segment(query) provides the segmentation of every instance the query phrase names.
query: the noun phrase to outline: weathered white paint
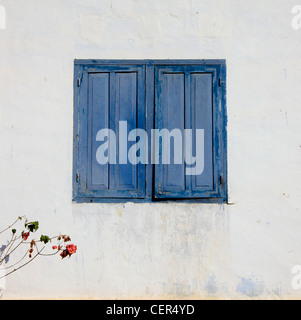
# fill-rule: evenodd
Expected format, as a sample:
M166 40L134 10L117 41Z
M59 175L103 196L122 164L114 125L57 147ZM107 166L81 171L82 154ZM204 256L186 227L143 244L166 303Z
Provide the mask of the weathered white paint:
M292 28L292 8L298 0L40 0L0 0L7 12L7 30L0 30L0 177L1 226L24 214L31 218L40 220L42 233L68 232L78 247L78 253L72 259L61 261L57 258L41 259L7 279L5 298L140 298L162 297L181 298L185 297L224 298L296 298L301 296L301 290L292 290L292 267L301 264L301 189L300 185L301 175L301 90L301 32ZM228 126L229 192L232 205L140 204L72 204L73 58L142 59L226 58L228 67Z

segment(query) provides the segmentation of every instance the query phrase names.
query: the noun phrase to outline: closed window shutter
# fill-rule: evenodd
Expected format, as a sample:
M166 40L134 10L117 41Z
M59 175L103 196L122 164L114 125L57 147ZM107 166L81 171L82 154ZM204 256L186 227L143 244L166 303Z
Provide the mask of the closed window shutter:
M100 66L87 68L81 88L86 104L80 116L86 119L84 128L80 128L81 134L80 144L87 143L87 147L82 146L80 156L81 170L80 174L79 193L83 196L102 198L145 198L145 164L131 165L127 156L129 150L137 141L127 141L128 133L137 128L145 129L145 66ZM126 135L122 136L118 133L120 122L126 123ZM101 163L97 157L98 153L110 159L109 163ZM107 129L110 139L100 130ZM113 149L105 150L109 144ZM115 138L110 134L114 132ZM120 149L124 152L119 154Z
M163 156L165 146L161 144L157 146L160 160L155 169L155 197L163 199L170 198L211 198L220 196L220 184L219 179L221 171L219 157L219 144L221 144L219 107L221 97L219 83L221 69L217 66L182 66L155 66L155 127L159 130L166 128L170 133L170 164L164 164ZM175 150L179 151L181 146L182 162L175 163ZM180 131L182 139L172 133L176 134L176 130ZM189 152L186 156L186 147ZM181 155L176 155L177 159ZM195 134L198 129L198 135Z
M74 72L74 120L73 199L78 202L147 202L169 200L185 200L203 203L222 203L227 201L227 164L226 61L219 60L76 60ZM145 153L144 163L142 154L143 146ZM139 163L132 163L133 158Z

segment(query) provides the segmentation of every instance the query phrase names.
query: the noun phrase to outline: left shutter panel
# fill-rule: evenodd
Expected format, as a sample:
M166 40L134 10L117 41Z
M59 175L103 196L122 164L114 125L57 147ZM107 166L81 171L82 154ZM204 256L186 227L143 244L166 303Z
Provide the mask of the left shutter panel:
M127 134L134 129L145 129L145 66L94 66L87 68L82 87L84 98L79 100L85 103L79 116L86 117L86 125L81 128L79 153L82 172L80 171L79 194L85 198L114 199L132 199L145 197L145 164L140 163L136 165L129 163L127 155L128 151L136 142L127 142ZM119 125L121 121L127 126L121 137L119 133ZM119 150L123 150L123 154L119 155ZM106 162L107 157L110 161ZM108 148L109 144L112 149Z

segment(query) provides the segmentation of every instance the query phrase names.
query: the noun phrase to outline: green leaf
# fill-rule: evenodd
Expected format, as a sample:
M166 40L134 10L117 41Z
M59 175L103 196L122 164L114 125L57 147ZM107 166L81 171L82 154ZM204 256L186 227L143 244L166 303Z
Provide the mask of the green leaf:
M51 242L51 240L48 236L44 235L41 235L40 240L40 241L45 243L46 244L49 242Z
M16 233L16 229L12 229L12 233L15 234Z
M39 222L37 221L33 222L30 222L25 224L25 226L30 232L34 232L38 230L39 226Z

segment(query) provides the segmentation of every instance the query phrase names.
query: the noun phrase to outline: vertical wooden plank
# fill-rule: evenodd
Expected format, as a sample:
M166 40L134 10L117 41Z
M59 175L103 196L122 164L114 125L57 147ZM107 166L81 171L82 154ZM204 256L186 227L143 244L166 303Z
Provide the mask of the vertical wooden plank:
M164 129L166 129L171 133L175 130L180 130L180 136L182 144L181 146L174 138L170 138L170 164L163 165L164 175L163 187L164 191L181 191L185 190L185 182L183 148L184 126L185 116L184 118L185 100L185 78L183 73L179 74L167 73L163 75L163 89L162 93L163 97L162 105ZM176 148L178 148L177 152L181 152L182 156L182 164L174 164Z
M137 129L137 75L136 71L131 73L116 73L116 123L115 121L117 136L116 134L117 142L118 147L119 145L119 121L127 121L127 135L132 130ZM137 166L132 164L127 160L127 164L117 164L116 169L117 173L116 177L116 188L119 190L129 190L137 188ZM128 147L127 150L137 142L127 142ZM117 157L119 160L119 155ZM116 149L119 150L119 147Z
M146 79L145 86L144 90L146 90L146 112L145 116L146 122L146 131L148 135L148 163L146 166L146 198L151 201L154 191L154 166L152 162L152 150L151 131L155 126L155 121L154 117L155 113L154 107L155 103L154 94L155 96L154 70L154 65L146 65ZM140 177L140 172L139 175Z
M146 66L140 66L137 72L137 128L145 130L148 134L147 119L148 116L146 108L147 108L146 101ZM147 155L146 156L146 164L141 163L137 164L137 197L146 197L146 171L148 167L147 162L148 164ZM151 91L151 87L147 89ZM147 136L150 137L151 135Z
M73 83L74 89L74 94L73 101L74 105L73 124L73 202L74 200L75 202L78 197L78 191L79 169L79 127L80 123L79 118L79 88L77 84L79 76L81 73L81 66L75 64L74 67L74 79Z
M204 153L204 170L202 174L193 177L193 190L202 189L213 190L213 111L212 88L212 73L193 73L191 76L191 99L192 121L192 128L194 133L198 129L203 129L205 138ZM195 134L193 134L193 150L195 156L196 148L196 139Z
M109 73L99 73L89 75L89 130L88 143L89 147L88 150L89 154L88 163L88 189L103 189L108 190L109 186L108 175L108 164L100 165L96 160L96 155L97 149L103 142L96 142L96 136L99 130L109 128Z
M88 77L88 73L82 66L76 79L76 84L78 95L78 106L77 110L78 120L78 158L78 165L76 175L76 180L78 191L78 197L87 197L87 188L88 166L88 143L87 145L88 137L88 105L89 101L88 92L88 84L89 82Z
M184 113L185 121L185 129L191 129L192 127L192 117L193 113L190 106L191 106L191 76L190 72L185 72L185 115ZM186 150L186 146L187 140L186 142L187 137L185 133L184 134L184 143L183 150L185 166L185 188L188 193L192 190L192 177L188 175L186 175L186 169L187 165L185 161L186 161L186 156L185 154Z
M111 73L110 71L110 95L109 116L109 129L113 130L116 134L118 128L116 125L116 119L117 115L116 102L117 97L116 93L117 89L116 78L116 74L113 70ZM118 170L117 165L113 164L109 164L109 190L116 190L117 183L117 179L116 178L118 173L117 168ZM117 138L116 136L116 139L118 142Z
M218 101L220 103L221 113L220 131L221 137L221 148L220 146L222 156L221 161L221 173L223 180L221 191L221 196L224 201L228 203L228 187L227 156L227 107L226 94L227 72L226 61L220 65L220 72L219 76L221 81L220 82Z
M183 72L175 73L170 70L162 71L156 67L155 76L155 111L156 117L155 124L159 138L159 145L157 146L159 154L159 162L155 166L155 197L163 197L167 194L171 194L175 197L180 196L185 189L185 176L184 155L183 151L184 143L185 113L185 75ZM166 137L162 137L164 131L166 132ZM167 159L164 159L164 152L167 157ZM169 159L169 164L164 162Z

